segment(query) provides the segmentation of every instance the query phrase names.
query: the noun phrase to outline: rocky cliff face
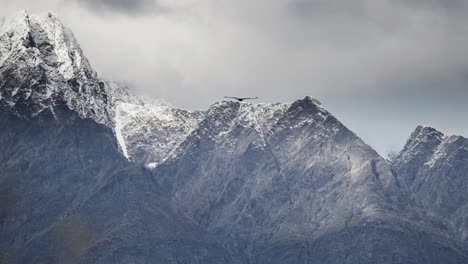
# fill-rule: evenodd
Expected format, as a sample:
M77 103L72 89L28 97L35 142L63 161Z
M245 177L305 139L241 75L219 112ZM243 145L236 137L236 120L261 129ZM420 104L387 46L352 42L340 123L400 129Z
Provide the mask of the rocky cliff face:
M56 107L55 112L66 118L67 122L58 122L51 116L42 115L26 120L2 110L1 116L0 143L2 150L0 156L0 201L0 247L4 263L150 263L155 259L165 263L237 263L215 240L174 210L172 201L154 182L146 171L134 167L121 155L111 130L90 119L82 119L75 113L67 113L67 107L62 110Z
M462 239L466 241L468 237L468 192L466 191L468 187L468 139L458 136L446 136L432 128L428 127L419 126L411 136L406 145L392 165L395 170L408 185L413 192L423 208L431 212L435 215L443 219L447 219L458 228Z
M307 97L290 104L256 104L232 102L217 102L206 111L192 112L161 105L146 105L119 86L100 80L87 61L72 35L52 13L38 16L21 13L4 24L0 38L0 243L0 263L347 263L468 263L468 257L452 227L425 213L417 204L386 161L329 113L317 100ZM424 158L415 158L421 165Z

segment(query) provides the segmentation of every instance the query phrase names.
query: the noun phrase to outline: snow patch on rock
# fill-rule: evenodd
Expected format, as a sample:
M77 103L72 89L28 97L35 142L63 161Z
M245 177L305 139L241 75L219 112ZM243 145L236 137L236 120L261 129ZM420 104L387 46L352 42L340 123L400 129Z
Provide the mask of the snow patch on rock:
M147 104L139 105L120 102L117 107L115 133L120 136L119 144L121 144L121 148L126 150L126 154L128 158L134 161L144 163L158 163L166 157L174 148L180 144L197 125L203 117L204 113L199 111L188 111L166 105L153 105Z

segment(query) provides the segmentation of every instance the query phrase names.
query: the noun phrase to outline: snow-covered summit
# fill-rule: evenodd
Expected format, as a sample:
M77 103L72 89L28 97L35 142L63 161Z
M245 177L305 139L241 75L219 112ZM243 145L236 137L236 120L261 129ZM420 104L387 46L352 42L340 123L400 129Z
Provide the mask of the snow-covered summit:
M36 48L41 52L45 59L49 64L56 63L60 75L67 80L77 77L84 79L88 79L97 77L95 73L92 71L88 61L84 56L76 40L70 30L64 27L56 15L51 13L36 15L29 15L27 12L23 11L8 20L3 27L2 31L2 35L7 35L10 40L10 51L14 51L15 47L21 49L21 45L27 48ZM7 38L4 38L5 42L8 42Z
M122 89L116 89L117 85L100 80L88 61L71 31L63 25L57 16L52 13L33 15L29 14L24 10L5 20L0 33L0 104L18 114L28 117L35 116L47 109L54 115L56 106L64 104L84 118L90 118L112 127L116 97L125 94Z

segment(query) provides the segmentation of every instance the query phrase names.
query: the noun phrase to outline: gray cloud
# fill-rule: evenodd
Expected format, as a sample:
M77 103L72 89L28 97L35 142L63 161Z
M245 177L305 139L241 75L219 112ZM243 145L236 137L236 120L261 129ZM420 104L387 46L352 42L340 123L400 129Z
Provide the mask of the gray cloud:
M291 101L306 95L317 97L341 120L380 152L400 148L413 128L420 123L433 126L449 133L468 135L468 123L462 120L468 113L468 2L463 0L238 0L190 0L126 1L44 0L40 2L31 0L0 0L1 14L10 13L17 9L28 9L32 12L54 10L74 32L93 65L102 76L112 79L129 81L142 94L165 99L186 108L203 108L227 95L259 95L263 101ZM155 9L164 11L164 15L147 15Z
M153 13L159 11L161 11L155 0L67 0L70 1L75 1L88 7L91 11L96 12L116 12L128 14L138 14Z

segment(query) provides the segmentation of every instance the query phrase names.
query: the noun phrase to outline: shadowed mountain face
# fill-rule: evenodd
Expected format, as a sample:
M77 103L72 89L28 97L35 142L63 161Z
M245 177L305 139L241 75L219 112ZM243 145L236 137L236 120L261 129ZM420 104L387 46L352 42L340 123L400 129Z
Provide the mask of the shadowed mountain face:
M429 211L440 218L448 220L459 229L460 235L467 245L468 241L468 145L468 139L458 136L446 136L432 128L419 126L411 136L403 150L393 163L393 167L408 185L423 208Z
M118 146L110 129L90 119L82 119L65 108L55 113L63 113L58 121L51 116L41 115L31 120L26 120L15 116L2 109L0 116L0 196L2 200L0 211L0 245L5 263L150 263L154 258L166 263L236 263L215 241L181 215L174 212L171 199L154 183L148 173L131 165L118 150Z
M468 263L468 258L451 227L421 211L385 160L337 120L314 99L307 97L292 104L259 104L224 102L215 104L206 111L194 113L166 106L133 106L126 98L138 101L125 91L99 79L87 62L75 40L53 15L35 16L22 13L6 23L0 36L0 198L0 263L321 263ZM152 170L143 169L142 163Z

